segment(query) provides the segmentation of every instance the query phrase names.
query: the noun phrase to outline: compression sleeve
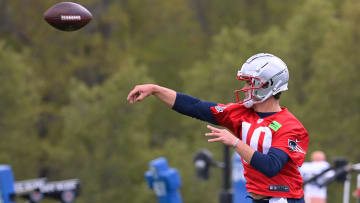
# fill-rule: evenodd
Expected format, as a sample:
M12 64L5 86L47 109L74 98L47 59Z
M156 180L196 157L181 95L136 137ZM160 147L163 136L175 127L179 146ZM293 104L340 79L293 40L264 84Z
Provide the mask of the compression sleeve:
M265 175L271 178L272 177L276 176L280 171L288 160L288 155L283 151L279 149L275 148L272 147L267 154L262 154L261 152L255 151L252 158L250 162L250 165Z
M208 122L212 124L218 125L215 118L212 113L210 109L210 107L218 105L215 103L203 101L197 98L177 92L175 102L172 108L174 110L182 114Z

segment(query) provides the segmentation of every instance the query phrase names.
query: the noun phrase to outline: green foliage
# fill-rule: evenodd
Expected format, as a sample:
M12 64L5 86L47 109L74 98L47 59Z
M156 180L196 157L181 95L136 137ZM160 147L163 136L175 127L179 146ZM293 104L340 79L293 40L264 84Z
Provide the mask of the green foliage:
M17 180L45 176L52 180L80 177L83 191L77 202L156 202L156 196L147 188L143 175L148 168L148 161L161 156L168 158L170 166L179 169L183 184L181 191L184 202L218 202L217 195L220 190L221 180L220 170L212 169L212 176L208 183L196 180L192 160L193 155L199 148L208 148L213 154L215 160L222 160L222 144L208 144L203 134L207 131L205 123L178 114L152 98L135 105L129 105L126 101L127 94L136 84L154 82L205 100L222 103L235 102L234 90L243 87L235 78L237 71L248 57L259 52L269 52L279 56L287 63L290 73L289 90L282 95L281 103L292 111L303 123L310 133L309 152L320 149L326 152L330 161L337 156L344 156L355 162L360 159L360 151L356 147L360 141L357 137L359 118L358 67L360 63L358 56L360 5L356 0L336 1L318 0L296 1L202 0L174 1L112 0L102 1L96 0L78 1L93 13L93 21L81 30L74 32L62 32L50 27L42 18L43 12L57 1L23 0L1 1L0 14L0 127L1 132L0 161L13 167ZM340 201L341 193L329 192L329 200ZM337 191L342 186L330 185L330 191Z
M359 141L356 137L356 133L359 129L357 124L359 121L359 104L360 94L356 91L352 91L358 89L357 79L358 65L360 62L358 58L359 50L353 45L358 43L358 36L360 32L356 25L357 20L359 16L360 3L355 3L350 1L344 8L342 18L337 21L336 27L327 33L325 41L327 42L315 56L313 62L314 72L314 76L306 87L307 92L311 89L313 93L307 105L307 111L316 110L317 113L308 114L309 123L323 118L327 122L320 122L315 126L311 126L314 137L314 143L321 147L325 148L326 144L337 142L337 150L332 152L330 149L328 153L334 156L339 155L348 157L355 161L359 160L360 151L356 148L346 146L356 146ZM341 138L341 142L336 141ZM333 53L336 49L336 54Z
M286 36L282 38L285 44L282 51L282 56L287 62L289 68L291 80L290 79L289 87L291 90L288 98L291 99L288 103L292 104L292 107L297 108L306 102L308 94L304 89L304 85L312 78L314 72L317 68L311 65L311 64L314 59L315 53L326 43L324 40L325 35L333 28L334 13L330 3L326 1L318 0L313 1L308 1L300 8L298 13L290 20L286 27L285 32L281 35Z
M37 117L39 109L38 95L35 88L36 82L29 66L24 63L24 56L15 52L10 48L6 47L4 42L0 40L0 127L1 132L0 136L2 141L0 143L0 162L4 164L8 164L12 166L15 172L23 171L21 169L27 168L27 171L20 172L24 175L32 177L36 173L37 165L41 156L38 149L41 148L41 140L36 136L37 130L35 127ZM32 146L28 144L32 142ZM23 177L21 174L19 177Z
M136 196L138 191L137 187L142 185L145 189L145 183L142 175L147 168L147 163L149 159L148 155L146 154L148 141L150 136L146 127L146 121L150 110L144 106L131 106L126 102L127 91L138 82L151 82L146 77L146 67L137 64L130 59L119 64L119 72L113 76L102 85L89 88L81 82L72 81L70 95L70 102L62 112L63 125L58 129L62 131L61 136L57 138L58 143L54 145L61 149L58 154L54 153L50 160L52 162L57 160L57 164L49 167L56 168L64 168L55 176L74 176L79 177L84 185L84 195L79 202L95 202L104 201L108 202L114 199L123 202L131 202L131 198ZM77 171L72 170L73 166ZM118 191L127 191L125 193ZM131 175L128 171L132 171Z

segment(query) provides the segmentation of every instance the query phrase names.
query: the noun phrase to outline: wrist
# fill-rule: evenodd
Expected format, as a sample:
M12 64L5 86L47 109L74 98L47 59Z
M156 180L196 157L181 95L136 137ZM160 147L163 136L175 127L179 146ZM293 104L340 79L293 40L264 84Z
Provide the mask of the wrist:
M233 149L234 147L235 149L240 141L239 137L238 139L237 137L233 145L232 144Z
M159 90L160 86L156 85L152 85L151 88L151 94L154 95L157 93L159 93Z

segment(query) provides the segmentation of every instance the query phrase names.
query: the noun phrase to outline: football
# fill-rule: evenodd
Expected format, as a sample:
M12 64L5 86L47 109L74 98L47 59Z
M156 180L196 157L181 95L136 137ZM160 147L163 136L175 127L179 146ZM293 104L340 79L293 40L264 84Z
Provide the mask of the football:
M92 14L84 7L83 6L76 3L70 2L61 2L56 4L51 7L44 13L44 17L45 21L54 27L60 30L65 31L74 31L79 29L83 27L90 22L92 18Z

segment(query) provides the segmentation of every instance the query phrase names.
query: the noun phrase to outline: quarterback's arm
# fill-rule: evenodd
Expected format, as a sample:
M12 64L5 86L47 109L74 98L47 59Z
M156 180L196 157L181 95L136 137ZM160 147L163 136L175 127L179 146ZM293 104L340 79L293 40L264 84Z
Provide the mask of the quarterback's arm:
M176 97L176 93L175 91L161 86L150 84L145 84L143 85L137 85L128 95L127 100L132 104L143 100L147 97L151 95L153 95L157 98L171 107L174 105Z
M263 154L257 151L253 154L250 164L252 166L256 169L264 174L269 177L273 177L277 175L286 163L287 162L289 157L288 156L285 152L279 149L275 148L272 147L267 154Z
M248 145L241 141L239 141L235 149L244 160L257 170L259 171L268 177L273 177L277 175L286 163L288 160L288 156L286 153L279 149L275 148L270 148L268 153L264 154L253 149Z
M235 147L235 149L244 160L260 172L269 177L272 177L277 175L289 159L288 155L283 151L274 147L270 148L268 153L264 154L257 151L252 148L244 142L235 137L232 133L225 129L221 129L208 125L207 127L212 131L204 135L216 138L209 139L208 142L221 142L226 145Z
M212 106L216 106L218 104L214 103L200 100L200 99L187 95L178 92L177 94L176 92L176 99L172 109L182 114L208 122L217 125L217 123L210 109Z
M237 144L237 145L235 149L244 160L257 170L259 171L268 177L273 177L277 175L286 163L288 160L288 155L283 151L279 149L275 148L270 148L268 153L266 154L256 151L246 144L241 141Z
M189 96L161 86L150 84L146 84L144 85L138 85L128 94L127 100L132 104L144 100L147 96L153 95L161 101L165 103L169 106L174 110L182 114L202 120L213 124L217 124L217 123L210 109L210 107L218 105L216 103L208 102L200 100L194 97Z

